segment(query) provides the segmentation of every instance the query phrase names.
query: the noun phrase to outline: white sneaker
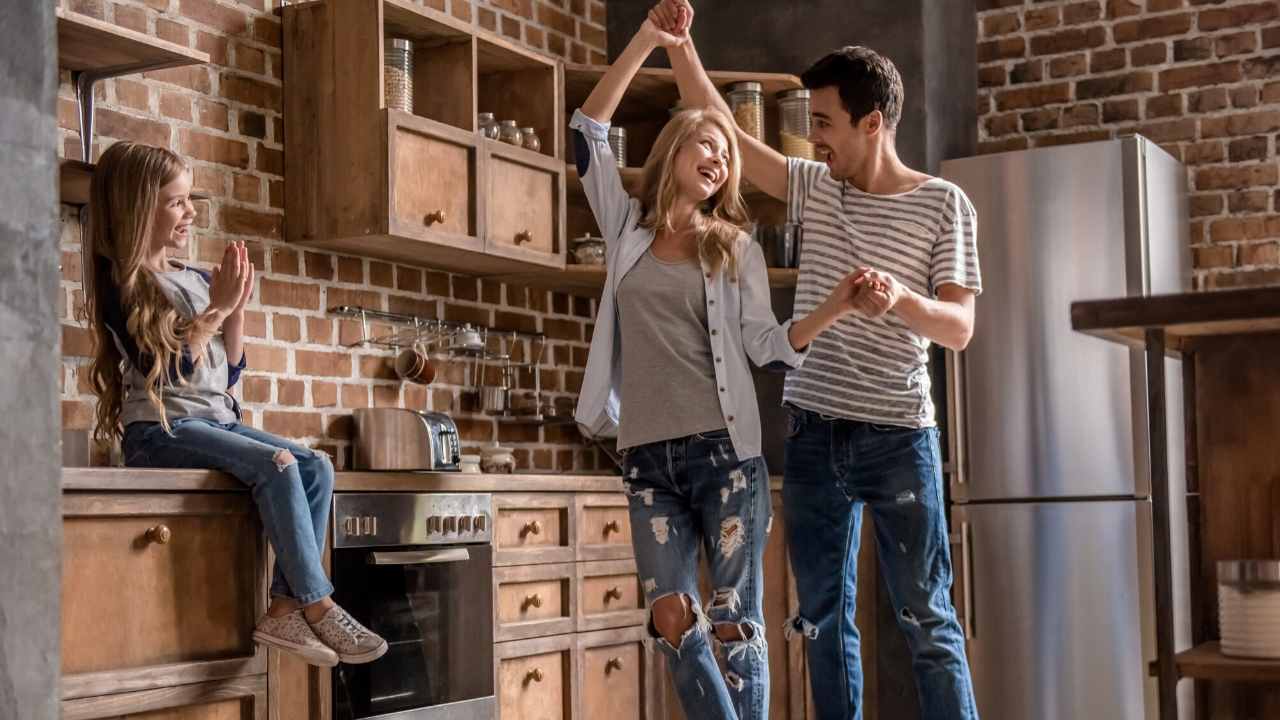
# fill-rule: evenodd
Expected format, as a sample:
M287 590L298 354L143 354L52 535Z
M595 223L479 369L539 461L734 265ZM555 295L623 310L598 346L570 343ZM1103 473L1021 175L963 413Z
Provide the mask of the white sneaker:
M310 664L323 667L332 667L338 664L339 658L336 652L323 642L315 633L300 609L278 618L265 615L260 619L254 630L253 637L255 641L295 654Z

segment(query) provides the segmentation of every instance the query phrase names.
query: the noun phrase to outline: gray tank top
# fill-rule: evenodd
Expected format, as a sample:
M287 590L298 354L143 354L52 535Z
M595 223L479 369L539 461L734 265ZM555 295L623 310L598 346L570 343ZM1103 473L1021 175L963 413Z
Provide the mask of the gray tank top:
M162 386L161 398L169 422L185 417L199 417L226 424L237 421L236 403L228 393L229 367L221 334L215 334L208 345L206 362L197 363L185 382ZM181 316L191 318L204 311L209 303L209 286L196 270L184 269L155 274L159 284ZM160 422L160 414L152 404L146 392L146 374L127 359L129 355L122 346L121 353L125 358L123 379L124 391L121 419L123 425L139 421Z
M663 262L648 251L620 282L617 295L622 347L621 406L618 447L624 449L726 427L719 400L707 323L706 294L701 270L696 258L678 263Z

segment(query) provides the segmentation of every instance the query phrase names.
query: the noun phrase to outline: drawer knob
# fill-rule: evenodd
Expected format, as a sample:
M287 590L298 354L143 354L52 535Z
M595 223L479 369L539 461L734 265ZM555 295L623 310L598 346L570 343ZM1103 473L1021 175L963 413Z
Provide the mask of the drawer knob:
M527 610L529 607L542 608L543 602L539 594L535 594L526 597L522 604L522 612Z
M157 544L166 544L170 541L172 533L168 526L161 524L150 528L146 532L146 537L148 541Z
M538 535L542 532L542 527L539 521L535 520L524 525L520 534L522 538L528 535Z
M607 590L605 594L605 604L613 600L622 600L622 593L619 587L615 586Z
M441 209L438 209L425 215L424 220L424 224L429 227L434 224L445 222L447 215L445 211Z
M526 229L515 234L514 241L516 245L532 241L533 237L531 233Z
M620 671L623 669L623 662L621 658L617 657L613 657L608 660L605 667L605 672L607 674L615 670Z
M616 520L611 520L603 526L603 534L607 537L611 533L621 532L620 523Z
M532 682L542 682L544 678L542 671L538 668L534 668L525 675L524 682L526 685Z

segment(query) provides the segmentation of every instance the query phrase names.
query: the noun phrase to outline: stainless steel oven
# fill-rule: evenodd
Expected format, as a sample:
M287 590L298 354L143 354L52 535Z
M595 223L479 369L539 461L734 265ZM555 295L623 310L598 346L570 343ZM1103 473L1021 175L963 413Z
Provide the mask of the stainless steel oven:
M342 493L335 495L332 570L336 590L334 598L357 619L389 641L388 653L372 664L336 666L333 671L333 720L491 720L496 714L493 679L491 496L480 494L410 493Z

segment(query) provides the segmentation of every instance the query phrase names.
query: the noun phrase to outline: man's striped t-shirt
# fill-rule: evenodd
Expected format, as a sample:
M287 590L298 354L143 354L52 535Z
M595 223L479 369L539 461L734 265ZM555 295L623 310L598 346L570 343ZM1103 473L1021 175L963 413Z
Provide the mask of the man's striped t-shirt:
M799 277L793 317L800 318L815 310L841 279L861 265L888 273L915 292L934 299L938 287L952 283L981 293L981 283L976 244L976 211L961 189L952 183L937 177L904 194L873 195L832 177L826 164L791 158L789 162L788 221L804 226ZM838 418L916 428L931 427L935 422L927 365L929 340L915 333L892 311L874 320L850 313L813 341L808 358L801 368L789 373L785 382L784 403Z

